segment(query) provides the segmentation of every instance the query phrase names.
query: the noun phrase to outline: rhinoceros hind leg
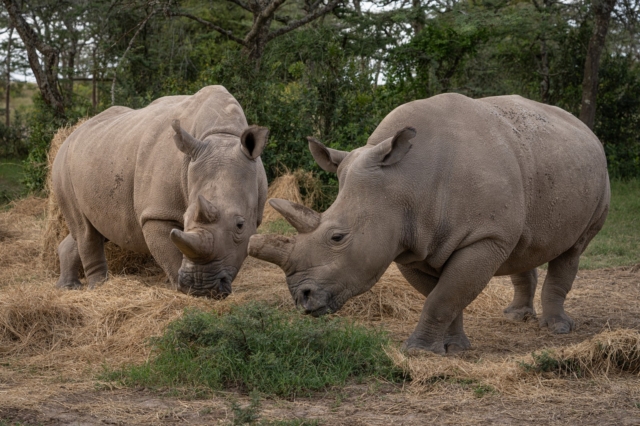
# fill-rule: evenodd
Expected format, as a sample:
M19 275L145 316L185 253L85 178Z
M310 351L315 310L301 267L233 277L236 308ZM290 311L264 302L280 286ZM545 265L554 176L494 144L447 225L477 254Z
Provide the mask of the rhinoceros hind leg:
M578 270L580 251L574 247L553 260L549 262L548 272L543 286L541 298L543 312L539 322L541 327L548 327L551 332L558 334L564 334L568 333L574 329L576 323L564 312L564 303L566 296L570 290Z
M58 253L60 261L60 276L56 284L57 288L74 289L78 289L82 287L82 284L79 279L79 271L82 266L81 260L78 251L77 243L70 234L58 245Z
M91 224L87 223L84 228L83 232L77 236L77 245L82 264L89 288L92 289L97 285L103 282L107 279L108 270L104 248L105 238Z
M528 271L510 276L514 289L514 298L510 305L504 309L503 313L506 319L517 322L526 321L536 318L536 313L533 304L538 279L537 268Z

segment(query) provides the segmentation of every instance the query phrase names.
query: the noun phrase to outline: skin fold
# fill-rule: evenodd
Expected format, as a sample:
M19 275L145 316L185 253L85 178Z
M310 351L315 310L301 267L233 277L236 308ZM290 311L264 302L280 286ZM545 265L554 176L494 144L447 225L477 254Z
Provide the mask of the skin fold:
M598 139L581 121L561 109L510 95L474 100L458 94L445 94L404 104L390 113L379 125L364 146L348 153L328 148L310 137L309 148L321 168L338 174L339 194L332 206L322 214L282 199L269 201L300 233L294 237L260 235L252 236L248 254L281 266L297 307L314 316L337 311L350 298L370 289L393 261L411 285L427 298L417 328L404 344L407 351L429 351L442 354L465 350L471 346L463 328L463 309L475 299L494 275L510 275L515 289L514 301L503 311L509 320L520 321L537 317L532 304L537 282L536 266L550 262L542 293L543 311L538 322L555 333L569 333L575 322L565 313L563 305L577 272L579 257L603 225L609 208L610 191L604 151Z
M107 279L107 266L103 247L106 240L133 251L151 254L167 274L173 286L183 292L200 296L223 297L231 293L231 284L245 258L249 239L261 222L267 190L266 176L260 157L268 136L267 128L248 125L241 107L223 86L207 86L192 96L164 96L139 111L123 107L113 107L87 121L70 135L60 148L53 165L53 189L71 233L58 247L62 271L57 286L64 288L79 288L78 270L83 267L90 287Z

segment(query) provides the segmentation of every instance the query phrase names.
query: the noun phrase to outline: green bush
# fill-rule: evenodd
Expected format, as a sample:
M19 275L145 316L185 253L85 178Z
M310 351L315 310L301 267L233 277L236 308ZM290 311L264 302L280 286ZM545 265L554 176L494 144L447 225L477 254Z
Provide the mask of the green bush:
M286 312L261 304L250 304L233 308L230 313L224 315L193 310L186 311L183 317L170 325L163 336L152 340L154 354L147 363L105 373L102 378L130 385L139 385L157 388L185 389L200 394L227 388L239 388L247 393L253 391L288 397L337 385L342 385L350 378L374 377L396 381L405 379L402 373L384 352L384 346L390 343L388 338L382 331L372 330L337 317L314 318L300 315L296 312Z

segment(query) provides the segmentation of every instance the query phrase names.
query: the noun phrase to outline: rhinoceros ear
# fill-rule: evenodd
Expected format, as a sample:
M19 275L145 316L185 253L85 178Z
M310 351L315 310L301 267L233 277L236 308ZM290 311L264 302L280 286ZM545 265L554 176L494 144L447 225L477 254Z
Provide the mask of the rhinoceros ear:
M267 143L269 131L266 127L252 125L244 131L241 137L241 149L244 155L253 160L261 155Z
M172 122L172 127L175 132L174 141L179 150L190 157L192 161L195 161L198 156L204 149L206 145L204 142L198 140L190 135L188 132L181 128L179 119L174 119Z
M336 173L339 165L349 153L345 151L341 151L329 148L324 145L313 137L307 137L309 144L309 149L318 165L325 171Z
M320 223L320 214L306 207L283 199L270 199L269 204L276 210L300 233L309 233L316 229Z
M380 143L371 149L369 154L372 161L381 166L386 166L394 164L403 158L411 148L412 145L410 140L416 136L416 130L412 127L406 127L399 131L392 137Z

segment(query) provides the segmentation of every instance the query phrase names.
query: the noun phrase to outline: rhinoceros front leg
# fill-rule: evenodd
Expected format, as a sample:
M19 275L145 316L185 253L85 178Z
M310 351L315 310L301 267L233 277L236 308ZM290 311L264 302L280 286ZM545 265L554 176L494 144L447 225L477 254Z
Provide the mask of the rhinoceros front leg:
M172 229L176 228L175 223L167 221L155 220L145 222L142 229L146 244L151 254L160 267L164 270L171 283L173 289L178 289L178 273L182 263L183 256L179 249L174 245L170 238L170 234Z
M82 284L79 279L79 271L82 266L77 244L70 233L59 245L57 250L60 262L60 276L56 284L57 288L74 289L78 289L82 287Z
M537 268L519 274L515 274L510 276L514 289L514 297L511 303L503 312L506 319L513 321L525 321L536 318L536 313L533 304L538 279Z
M463 329L463 313L461 312L453 321L445 333L444 342L445 349L447 353L457 353L469 349L471 346L470 342ZM419 270L399 264L397 264L398 268L407 281L424 296L428 297L438 283L438 279Z
M409 351L420 350L429 351L439 354L447 354L447 347L445 343L445 336L451 326L462 328L462 310L473 301L486 286L498 268L506 258L505 251L492 242L485 240L456 251L447 262L436 286L426 299L419 322L415 330L405 343L404 348ZM450 345L452 353L459 348L455 345ZM459 321L455 326L453 321Z

